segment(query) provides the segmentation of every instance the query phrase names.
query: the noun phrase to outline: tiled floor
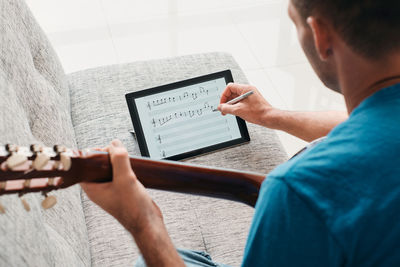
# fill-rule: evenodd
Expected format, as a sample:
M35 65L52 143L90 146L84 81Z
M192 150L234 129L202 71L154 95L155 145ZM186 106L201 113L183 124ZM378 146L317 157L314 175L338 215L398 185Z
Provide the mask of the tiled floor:
M326 89L316 77L303 54L298 42L295 29L287 15L287 0L122 0L26 0L53 44L64 66L66 73L103 65L211 51L223 51L230 52L243 68L251 83L259 88L270 103L282 109L303 110L345 109L343 97ZM278 132L280 137L288 153L293 154L306 143L285 133Z

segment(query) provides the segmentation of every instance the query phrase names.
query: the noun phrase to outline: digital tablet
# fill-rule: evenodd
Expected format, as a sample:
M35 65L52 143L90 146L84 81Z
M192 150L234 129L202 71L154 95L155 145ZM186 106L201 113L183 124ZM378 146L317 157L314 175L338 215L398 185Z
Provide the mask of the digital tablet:
M155 159L161 159L178 160L196 156L217 150L249 142L250 139L245 121L238 117L231 115L224 116L216 109L219 104L221 95L229 82L233 82L231 71L228 70L153 88L126 94L126 98L136 136L142 156L146 156Z

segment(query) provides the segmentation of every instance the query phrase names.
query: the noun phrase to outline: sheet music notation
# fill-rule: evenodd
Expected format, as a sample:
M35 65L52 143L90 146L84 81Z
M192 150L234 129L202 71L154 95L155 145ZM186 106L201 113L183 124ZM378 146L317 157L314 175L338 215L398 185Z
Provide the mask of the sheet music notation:
M147 127L144 129L146 137L146 142L152 144L148 149L158 153L160 158L163 158L190 151L200 148L231 140L240 137L240 133L236 126L237 125L235 116L222 116L220 112L212 111L219 105L220 95L226 86L224 79L203 83L198 85L169 91L146 97L142 101L142 105L146 110L146 123Z

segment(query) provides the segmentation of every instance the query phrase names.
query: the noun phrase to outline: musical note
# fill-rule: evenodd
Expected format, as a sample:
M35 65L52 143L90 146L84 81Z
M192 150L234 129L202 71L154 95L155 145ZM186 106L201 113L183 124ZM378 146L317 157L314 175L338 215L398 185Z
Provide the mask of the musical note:
M205 94L204 93L208 95L209 90L204 88L205 87L199 87L199 90L201 94Z
M172 114L168 115L170 116L163 117L158 119L158 122L160 126L162 126L166 124L167 123L172 120Z

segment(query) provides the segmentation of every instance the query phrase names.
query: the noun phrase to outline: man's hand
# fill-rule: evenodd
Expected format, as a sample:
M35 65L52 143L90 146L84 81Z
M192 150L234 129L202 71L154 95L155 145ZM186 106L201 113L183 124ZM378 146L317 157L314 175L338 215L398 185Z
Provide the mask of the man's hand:
M109 152L113 171L113 178L112 182L103 184L87 183L81 183L82 187L91 200L113 216L132 234L146 262L147 266L185 266L181 258L180 258L169 237L163 221L161 211L138 180L130 165L129 158L127 151L119 140L115 140L103 150Z
M223 115L230 114L240 117L246 121L277 130L281 130L307 141L311 141L326 135L336 126L348 118L347 112L342 111L310 112L295 112L282 110L272 107L268 102L254 86L230 83L227 86L221 97L220 104L218 108ZM254 91L254 94L233 105L226 104L226 102L249 91Z
M270 128L274 128L274 122L275 124L274 116L276 109L271 106L268 102L254 86L241 84L229 83L223 93L220 100L220 104L218 108L223 115L230 114L240 117L245 120L249 122L257 124ZM226 102L246 93L253 90L254 94L233 105L229 104L226 104Z
M103 184L87 183L81 183L82 187L90 199L113 216L126 228L130 231L139 231L155 221L162 221L162 215L158 206L154 203L141 183L137 180L136 176L131 167L127 151L119 140L114 140L104 151L109 152L113 171L113 182Z

